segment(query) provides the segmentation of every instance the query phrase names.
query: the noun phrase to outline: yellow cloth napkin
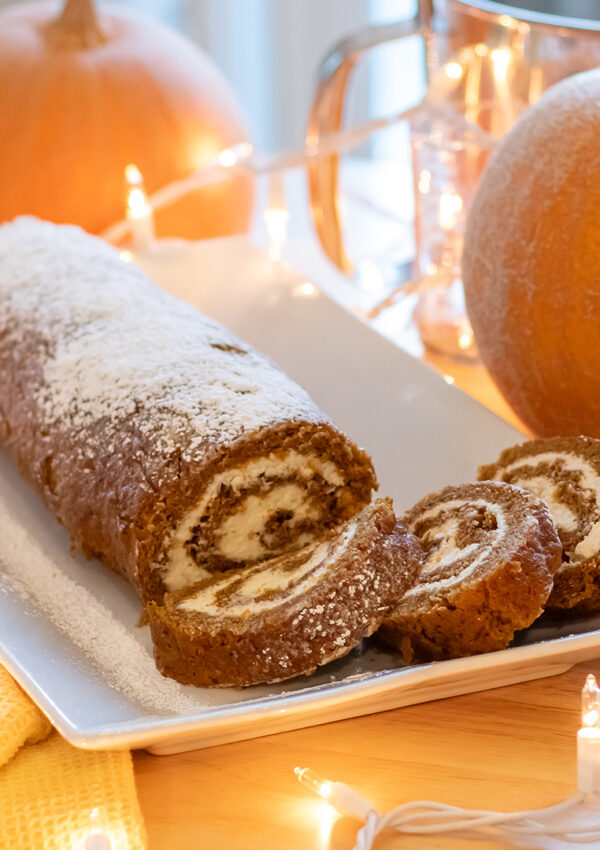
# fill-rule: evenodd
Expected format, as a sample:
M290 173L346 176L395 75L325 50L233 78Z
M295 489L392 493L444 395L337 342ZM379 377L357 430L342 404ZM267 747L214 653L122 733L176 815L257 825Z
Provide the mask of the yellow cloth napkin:
M55 733L46 719L5 670L0 665L0 850L84 850L86 837L96 829L108 834L112 850L145 850L147 845L145 831L137 799L131 756L128 751L110 752L85 751L74 748Z

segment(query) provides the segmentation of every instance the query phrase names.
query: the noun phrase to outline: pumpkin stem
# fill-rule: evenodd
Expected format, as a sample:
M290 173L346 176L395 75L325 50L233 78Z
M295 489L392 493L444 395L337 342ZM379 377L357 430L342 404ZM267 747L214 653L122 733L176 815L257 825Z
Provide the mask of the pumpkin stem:
M50 43L55 47L68 48L89 48L104 44L107 40L107 36L100 26L93 0L66 0L60 16L45 26L45 34Z

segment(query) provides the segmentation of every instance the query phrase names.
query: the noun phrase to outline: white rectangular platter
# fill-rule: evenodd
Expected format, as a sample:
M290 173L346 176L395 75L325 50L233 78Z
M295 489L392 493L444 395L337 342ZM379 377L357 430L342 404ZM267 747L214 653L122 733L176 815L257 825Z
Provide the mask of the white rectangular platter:
M6 459L0 456L0 658L64 736L77 746L88 748L145 748L159 755L248 738L559 673L578 661L600 656L600 622L538 625L523 633L509 650L477 657L409 667L371 641L311 677L271 686L214 690L188 688L162 678L153 665L148 627L138 627L139 603L132 589L100 564L71 557L67 537ZM228 240L182 250L164 246L142 264L159 283L202 308L269 355L308 390L319 405L373 455L382 494L393 496L399 511L439 486L473 479L478 464L493 459L501 449L521 439L517 431L374 332L294 272L273 266L262 253L245 243Z

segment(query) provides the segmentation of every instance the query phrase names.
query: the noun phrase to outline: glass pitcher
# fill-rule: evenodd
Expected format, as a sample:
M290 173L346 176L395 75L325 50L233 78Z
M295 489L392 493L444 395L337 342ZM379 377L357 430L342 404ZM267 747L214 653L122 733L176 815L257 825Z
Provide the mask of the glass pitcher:
M484 164L495 141L508 131L523 109L540 98L542 92L562 78L600 65L600 21L559 14L565 8L573 15L576 3L553 0L554 14L483 0L420 0L417 13L412 19L367 28L336 45L320 65L317 90L311 107L306 144L315 151L326 137L343 129L353 78L371 54L384 44L400 50L416 37L420 40L420 67L414 70L423 76L426 93L419 109L411 114L409 125L414 203L414 256L410 277L423 291L414 314L424 343L447 354L471 357L476 354L464 311L460 270L464 221ZM312 219L322 250L336 266L350 276L356 271L343 225L343 203L340 198L340 155L336 153L312 158L307 167ZM404 281L397 281L401 293Z

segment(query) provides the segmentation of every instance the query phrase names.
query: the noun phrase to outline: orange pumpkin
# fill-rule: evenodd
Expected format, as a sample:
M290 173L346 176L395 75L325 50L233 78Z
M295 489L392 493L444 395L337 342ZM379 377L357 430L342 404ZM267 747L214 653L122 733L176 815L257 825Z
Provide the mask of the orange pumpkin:
M463 272L467 309L483 361L503 394L524 423L538 435L600 434L600 70L593 70L567 79L550 89L535 106L529 108L501 143L487 167L469 213L464 245Z
M140 168L149 193L206 165L218 152L248 138L240 110L229 87L211 61L185 39L152 20L111 4L97 16L91 0L67 0L62 15L55 20L55 6L43 1L7 7L0 14L0 222L27 213L58 222L73 222L96 234L125 215L124 167L132 161ZM157 234L196 238L220 236L247 230L252 212L253 184L247 174L230 181L201 188L156 215Z

